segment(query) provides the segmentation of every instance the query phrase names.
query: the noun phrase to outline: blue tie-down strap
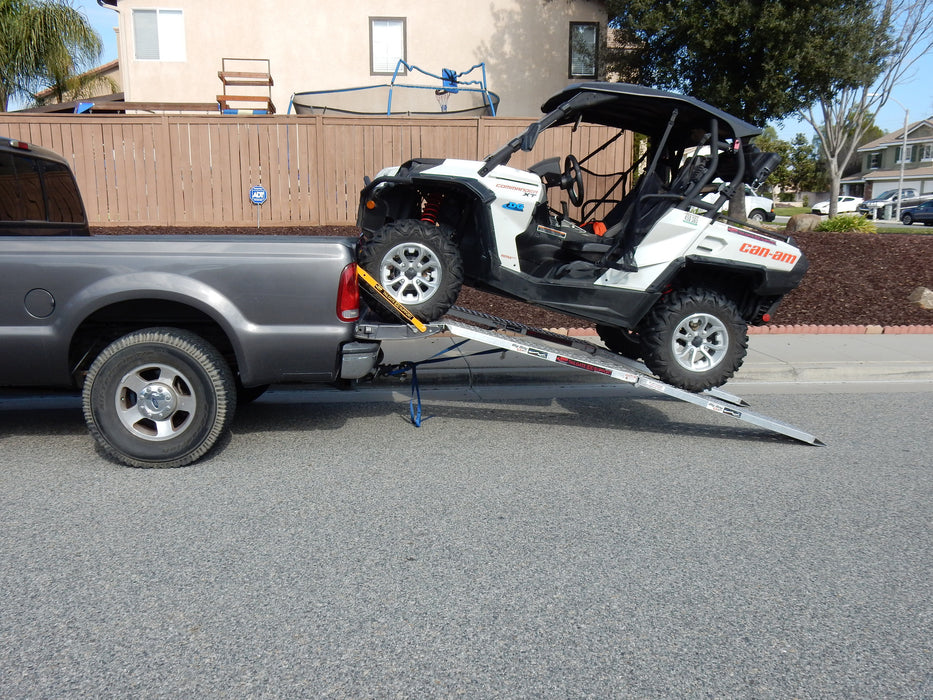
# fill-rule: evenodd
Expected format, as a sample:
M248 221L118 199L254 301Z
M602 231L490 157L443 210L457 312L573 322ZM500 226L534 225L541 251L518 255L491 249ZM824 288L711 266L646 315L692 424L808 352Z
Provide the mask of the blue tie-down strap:
M471 357L504 352L501 348L494 348L456 357L442 357L443 355L459 348L470 340L467 339L447 347L424 360L416 362L406 362L386 371L385 376L395 376L410 372L412 377L411 386L410 411L410 421L416 427L421 427L422 423L430 417L423 417L419 383L417 373L417 367L423 365L444 362L460 358L464 359Z

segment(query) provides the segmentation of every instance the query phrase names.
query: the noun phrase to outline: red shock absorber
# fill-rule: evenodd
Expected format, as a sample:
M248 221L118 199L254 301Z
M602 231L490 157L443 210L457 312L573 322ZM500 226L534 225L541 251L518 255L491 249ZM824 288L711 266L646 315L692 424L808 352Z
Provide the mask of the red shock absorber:
M437 226L443 195L437 193L433 193L426 196L422 210L421 221Z

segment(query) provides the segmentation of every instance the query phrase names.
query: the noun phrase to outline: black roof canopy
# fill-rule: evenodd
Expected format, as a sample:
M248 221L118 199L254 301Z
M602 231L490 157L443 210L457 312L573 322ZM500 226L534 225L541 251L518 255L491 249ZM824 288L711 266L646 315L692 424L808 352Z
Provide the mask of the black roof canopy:
M698 128L708 131L711 119L717 119L720 138L750 138L761 134L761 129L692 97L637 85L622 83L588 82L570 85L547 100L542 106L542 112L549 113L571 100L568 112L555 123L572 123L581 114L583 121L624 129L651 136L662 134L675 108L679 111L671 136L672 142L687 146L687 137L692 130Z

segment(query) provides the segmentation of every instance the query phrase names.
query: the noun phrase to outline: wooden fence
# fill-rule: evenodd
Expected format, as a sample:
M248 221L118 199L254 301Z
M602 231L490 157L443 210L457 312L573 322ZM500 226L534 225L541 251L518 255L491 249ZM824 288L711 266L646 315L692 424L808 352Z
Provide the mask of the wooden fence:
M92 225L204 226L256 226L258 212L247 196L251 186L262 185L270 196L259 212L264 226L354 225L364 176L372 176L382 168L416 157L441 157L480 160L523 130L532 119L499 118L427 119L307 116L101 115L32 115L4 114L0 116L0 135L43 146L65 156L74 170ZM608 127L582 126L575 132L565 128L545 131L533 153L516 153L509 165L522 168L546 157L587 154L617 133ZM586 164L586 168L605 173L623 172L631 163L632 141L629 133ZM589 193L600 187L587 175Z

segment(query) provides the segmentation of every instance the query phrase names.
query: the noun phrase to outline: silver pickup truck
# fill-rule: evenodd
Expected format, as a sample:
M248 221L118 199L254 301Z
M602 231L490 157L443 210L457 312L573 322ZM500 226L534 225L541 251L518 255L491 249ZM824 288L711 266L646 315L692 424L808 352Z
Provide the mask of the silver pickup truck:
M249 236L90 236L85 211L68 163L50 151L6 138L0 141L0 387L53 387L82 389L84 416L91 433L106 453L123 464L141 467L180 467L204 456L228 427L239 401L251 400L272 383L353 380L369 374L380 359L380 343L356 338L360 307L353 239L336 238Z

